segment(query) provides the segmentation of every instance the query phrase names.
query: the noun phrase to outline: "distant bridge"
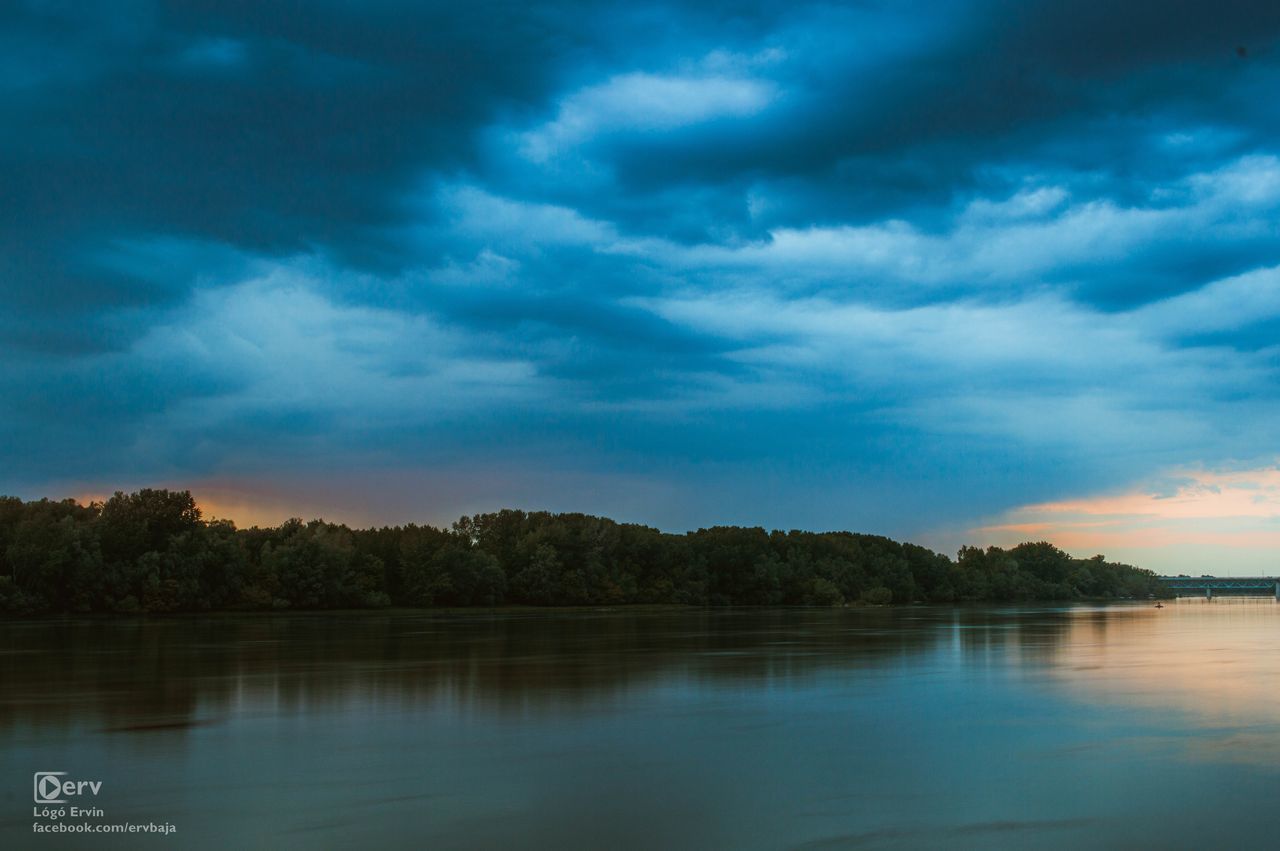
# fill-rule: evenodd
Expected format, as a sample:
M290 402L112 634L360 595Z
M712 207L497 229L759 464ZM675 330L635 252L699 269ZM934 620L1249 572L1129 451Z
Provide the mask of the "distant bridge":
M1224 577L1202 576L1198 577L1180 576L1165 576L1160 578L1173 592L1175 597L1194 596L1203 596L1207 599L1212 599L1216 596L1269 596L1274 594L1276 600L1280 602L1280 578L1270 577Z

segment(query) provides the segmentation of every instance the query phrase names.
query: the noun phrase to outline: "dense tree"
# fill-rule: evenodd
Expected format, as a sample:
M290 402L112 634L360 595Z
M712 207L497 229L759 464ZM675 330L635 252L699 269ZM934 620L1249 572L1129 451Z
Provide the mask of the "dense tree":
M1102 558L1075 559L1047 542L1024 543L1011 549L963 547L955 560L921 547L871 535L717 527L679 535L587 515L509 510L463 518L447 529L415 525L359 530L321 521L289 520L277 527L238 530L228 521L205 521L189 492L144 490L91 505L0 497L0 612L154 612L254 609L364 608L385 606L600 605L643 603L705 605L818 605L1134 598L1166 592L1152 573Z
M96 507L83 508L69 499L58 503L42 500L25 505L26 511L7 511L3 517L8 522L0 540L5 541L3 556L8 568L9 587L7 593L15 607L34 607L73 612L90 611L94 599L103 597L105 580L98 537L92 532L98 513Z
M136 560L145 553L164 550L173 536L196 529L201 523L201 513L189 491L176 492L164 490L144 489L128 495L117 492L101 506L99 535L104 559L110 563L120 563Z

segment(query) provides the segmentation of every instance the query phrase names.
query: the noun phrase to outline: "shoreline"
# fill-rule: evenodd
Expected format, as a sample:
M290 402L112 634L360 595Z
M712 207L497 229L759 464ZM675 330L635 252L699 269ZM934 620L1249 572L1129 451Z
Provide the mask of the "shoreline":
M394 616L427 615L435 616L458 615L511 616L620 614L778 612L899 611L915 609L944 609L1056 607L1110 605L1140 607L1153 606L1157 602L1169 602L1177 598L1168 597L1148 600L1101 598L1018 600L982 600L877 604L856 602L833 606L807 605L741 605L709 606L686 604L636 604L557 606L509 605L495 606L417 607L281 609L224 609L201 611L146 612L106 612L7 614L0 618L0 622L101 621L145 621L243 617L260 618L343 615ZM1270 600L1266 597L1232 597L1226 599L1247 599Z

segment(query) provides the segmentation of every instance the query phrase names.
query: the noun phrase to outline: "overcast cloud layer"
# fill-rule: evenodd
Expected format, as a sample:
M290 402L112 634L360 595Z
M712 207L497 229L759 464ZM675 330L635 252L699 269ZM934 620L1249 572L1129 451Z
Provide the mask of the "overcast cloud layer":
M154 483L193 487L241 519L314 512L357 522L437 521L505 505L585 510L680 530L719 522L873 531L951 546L1017 509L1141 487L1172 470L1264 469L1274 465L1280 285L1280 6L1273 2L937 2L620 4L18 2L0 11L0 350L0 491L57 496Z

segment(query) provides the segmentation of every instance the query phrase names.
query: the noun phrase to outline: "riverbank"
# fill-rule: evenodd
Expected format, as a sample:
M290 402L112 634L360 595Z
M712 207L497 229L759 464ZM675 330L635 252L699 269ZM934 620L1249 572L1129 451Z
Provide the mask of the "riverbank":
M357 529L322 521L291 520L277 527L238 529L230 522L205 520L189 492L146 490L114 496L102 504L0 499L0 612L27 614L78 612L118 613L426 607L671 605L703 606L799 606L1145 598L1165 592L1158 578L1149 571L1097 557L1078 559L1047 542L1027 542L1008 549L963 547L954 559L918 545L858 532L767 531L761 528L717 527L677 534L589 515L509 510L463 518L446 529L418 525Z

